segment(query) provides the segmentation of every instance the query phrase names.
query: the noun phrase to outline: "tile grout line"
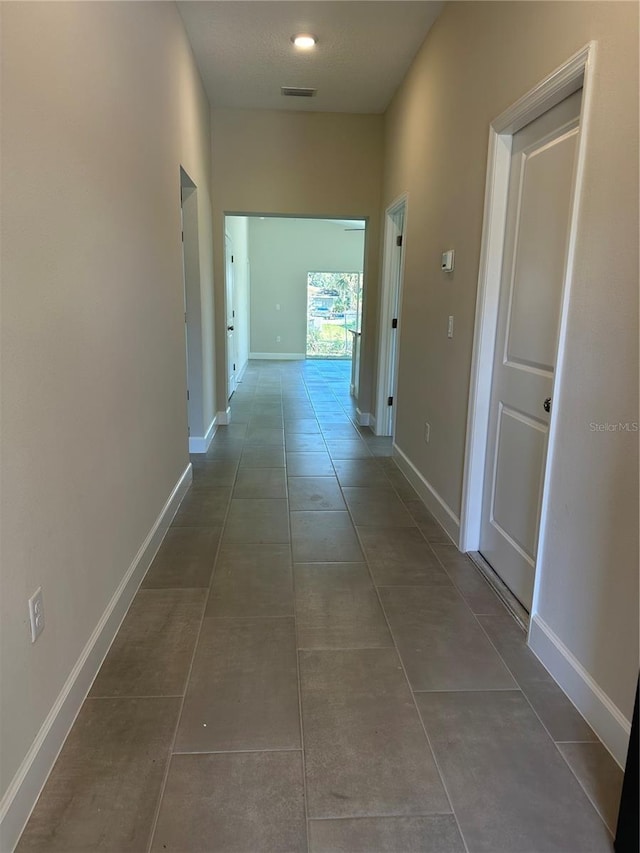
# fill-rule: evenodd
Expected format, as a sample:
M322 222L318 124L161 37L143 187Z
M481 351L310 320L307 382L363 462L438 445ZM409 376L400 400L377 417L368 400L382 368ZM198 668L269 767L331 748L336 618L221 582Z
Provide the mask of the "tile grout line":
M225 755L248 754L277 753L289 752L293 753L302 752L302 748L284 747L275 747L273 748L261 748L234 749L224 750L220 749L214 750L185 750L175 751L172 755Z
M379 820L403 818L406 819L423 818L438 817L451 817L453 812L420 812L408 814L401 812L396 813L384 814L339 815L333 815L311 818L310 821L329 821L372 820ZM404 853L404 851L393 851L393 853ZM368 853L377 853L377 851L368 851ZM438 851L433 852L438 853Z
M590 803L600 817L610 836L613 840L616 831L616 827L610 828L602 812L573 768L566 757L559 748L559 742L555 742L555 745L563 760L577 781L584 793ZM566 743L594 743L592 742L577 742L563 742Z
M214 577L217 562L222 545L226 523L230 509L233 491L237 480L239 466L238 462L228 500L224 519L221 528L221 534L217 544L214 560L207 593L203 604L202 613L194 647L184 684L184 690L172 738L169 747L165 770L156 805L146 848L146 853L150 853L156 832L160 813L173 758L175 745L195 659L204 623L206 609Z
M580 779L563 754L558 745L561 741L555 741L548 728L536 710L515 674L509 666L498 648L478 617L481 614L475 614L469 604L460 593L476 622L503 664L513 679L519 691L555 748L583 791L588 801L602 821L609 835L613 837L612 832L600 811L586 790ZM434 551L436 558L440 563L444 571L448 574L446 567L436 552ZM505 612L513 621L515 625L519 624L505 606ZM601 743L597 736L595 741L574 741L580 743ZM566 695L553 678L552 680L566 697ZM577 714L581 713L576 709Z
M400 653L377 587L362 541L350 510L347 503L347 507L362 554L385 622L393 643L393 647L401 667L414 707L418 720L423 732L429 749L433 758L434 764L461 838L466 852L470 852L453 806L453 802L448 790L444 777L418 707L405 666Z
M300 733L302 752L302 769L305 827L306 849L310 852L310 823L307 778L306 765L306 754L304 746L304 731L302 701L302 692L300 658L298 646L298 627L294 562L290 504L288 504L289 548L291 563L291 571L294 617L295 649L298 693L298 702ZM289 494L289 483L286 464L287 460L285 453L285 478L287 494ZM327 453L328 449L322 433L320 437ZM308 387L303 378L305 387L308 394Z
M556 742L542 719L529 699L520 681L515 674L504 658L499 649L487 631L478 617L484 615L474 613L473 608L459 590L458 591L461 597L475 621L490 644L495 651L503 665L513 679L515 683L551 741L556 745ZM443 562L435 551L433 552L448 577L449 574ZM520 627L514 617L505 607L505 614L511 618L516 626ZM552 679L553 683L557 686L564 696L567 696L554 679ZM587 743L600 742L596 735L596 741L580 741ZM528 650L528 646L525 642L525 646ZM580 713L576 708L576 713ZM491 618L491 614L487 615Z

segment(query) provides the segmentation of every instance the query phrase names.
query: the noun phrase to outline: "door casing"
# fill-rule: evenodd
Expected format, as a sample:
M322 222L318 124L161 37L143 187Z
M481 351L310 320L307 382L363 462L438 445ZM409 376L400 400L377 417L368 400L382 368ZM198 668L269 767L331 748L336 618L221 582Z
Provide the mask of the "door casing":
M401 329L401 310L405 260L408 206L408 194L404 193L385 210L383 268L377 373L376 416L375 431L377 435L392 436L395 431L395 421L399 351L399 344ZM403 236L400 263L397 263L397 250L396 239L399 234ZM398 321L397 328L392 329L392 320L395 316ZM394 398L394 405L390 406L386 403L389 396Z
M538 538L536 571L531 615L535 615L540 577L543 572L544 542L548 501L547 484L554 461L557 415L563 404L564 358L570 290L573 276L577 223L584 174L585 142L588 136L596 42L590 42L492 122L490 128L484 214L468 410L459 547L461 551L478 551L479 544L493 368L503 255L512 140L517 131L581 88L583 92L574 186L569 228L567 259L562 290L553 397L554 404L551 412L544 474Z

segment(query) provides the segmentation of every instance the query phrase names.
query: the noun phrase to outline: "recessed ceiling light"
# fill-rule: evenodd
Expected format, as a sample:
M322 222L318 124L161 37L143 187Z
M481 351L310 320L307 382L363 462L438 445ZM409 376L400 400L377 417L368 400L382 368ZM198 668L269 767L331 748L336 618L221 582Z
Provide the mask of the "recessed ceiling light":
M309 49L313 48L317 44L318 40L315 36L308 34L299 34L291 37L291 40L296 47L302 49Z

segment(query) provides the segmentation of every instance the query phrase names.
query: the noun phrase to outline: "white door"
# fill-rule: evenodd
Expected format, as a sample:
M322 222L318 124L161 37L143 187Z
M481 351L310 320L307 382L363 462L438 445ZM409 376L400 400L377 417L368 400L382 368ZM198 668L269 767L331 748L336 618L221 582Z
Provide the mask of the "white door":
M235 391L237 382L236 365L235 311L234 302L234 262L233 249L229 235L225 234L225 264L226 294L225 298L226 310L226 333L227 337L226 344L228 399Z
M485 469L480 545L480 552L528 611L532 602L541 501L556 358L563 281L565 270L581 95L579 91L513 135L513 141L495 355L493 370L489 428Z

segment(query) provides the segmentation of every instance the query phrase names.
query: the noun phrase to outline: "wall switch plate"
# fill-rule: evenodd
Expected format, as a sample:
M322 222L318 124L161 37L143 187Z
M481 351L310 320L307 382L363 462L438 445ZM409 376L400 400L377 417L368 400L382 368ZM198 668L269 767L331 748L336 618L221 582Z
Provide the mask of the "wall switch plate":
M280 311L280 305L279 303L275 305L275 309L276 311Z
M448 325L447 336L449 339L453 338L454 328L454 317L453 315L449 315L448 320Z
M424 428L424 440L427 445L430 441L430 430L431 428L429 423L425 421Z
M34 594L28 601L29 608L31 635L31 642L34 644L44 629L44 619L43 598L42 589L38 588Z
M455 252L452 248L452 250L448 250L442 253L441 260L441 270L446 272L450 272L454 270L455 256Z
M280 343L281 341L281 336L277 336L276 339L276 343Z

